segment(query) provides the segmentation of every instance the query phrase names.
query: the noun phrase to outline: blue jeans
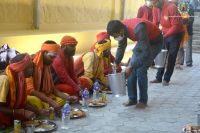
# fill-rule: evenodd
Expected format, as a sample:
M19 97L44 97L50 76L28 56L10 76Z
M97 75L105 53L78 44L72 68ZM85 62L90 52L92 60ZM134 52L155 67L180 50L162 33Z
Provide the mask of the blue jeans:
M145 62L141 67L135 68L133 70L131 74L128 78L127 86L128 88L128 95L129 99L136 102L137 100L137 83L138 81L139 91L139 102L146 104L147 104L148 98L148 82L147 71L149 67L152 63L154 59L160 51L162 47L163 40L162 36L159 36L158 38L153 41L150 41L151 47L150 45L151 54L145 61ZM142 48L142 45L139 45L139 44L135 46L134 51L138 51L136 50ZM135 56L137 56L137 52L134 52Z

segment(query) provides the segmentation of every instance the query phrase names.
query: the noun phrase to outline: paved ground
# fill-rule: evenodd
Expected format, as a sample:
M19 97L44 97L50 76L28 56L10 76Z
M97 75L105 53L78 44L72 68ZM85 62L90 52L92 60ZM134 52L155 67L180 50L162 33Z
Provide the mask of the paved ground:
M109 102L107 106L103 108L90 108L89 115L85 118L75 120L71 120L68 125L70 128L68 131L59 129L55 132L64 133L66 132L71 133L181 133L183 125L190 123L196 124L197 104L200 99L200 80L200 60L197 60L200 58L200 54L194 54L194 67L188 67L184 66L182 70L175 70L170 86L162 86L162 84L149 84L149 99L148 106L145 110L140 109L136 109L134 106L130 107L123 107L122 103L127 100L127 96L116 98L109 96L108 97ZM148 74L150 80L154 79L156 71L155 69L150 69ZM59 121L56 122L60 125Z

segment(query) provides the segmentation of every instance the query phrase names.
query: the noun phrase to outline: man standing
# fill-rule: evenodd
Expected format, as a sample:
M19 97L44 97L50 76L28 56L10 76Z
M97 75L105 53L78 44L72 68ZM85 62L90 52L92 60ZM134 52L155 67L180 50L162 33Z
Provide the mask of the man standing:
M192 67L193 66L192 51L192 47L193 33L193 29L194 17L189 17L187 25L188 39L188 41L186 45L186 64L188 67ZM193 7L189 4L189 13L188 11L189 16L194 16L194 11ZM186 0L187 3L191 2L189 1L191 0Z
M129 100L123 105L127 106L136 105L136 107L141 108L145 108L147 104L148 100L148 96L147 92L148 86L147 75L147 71L149 67L158 53L159 53L162 47L163 39L161 32L157 26L150 22L142 19L136 18L132 19L130 19L121 21L117 20L112 20L108 23L107 28L107 33L111 36L113 36L115 40L117 40L119 44L117 50L115 63L118 65L120 64L124 54L127 44L127 40L128 38L132 40L133 41L137 41L137 43L133 50L133 54L130 62L129 65L126 70L126 75L128 78L128 94ZM138 104L137 97L137 81L138 80L139 87L140 93L139 98L139 102Z
M160 22L162 26L162 30L164 37L164 44L168 51L168 58L167 63L166 70L165 72L165 68L159 68L157 72L156 79L150 82L153 83L163 83L163 86L168 86L172 75L173 73L174 68L178 51L180 46L180 44L183 34L183 28L182 19L180 14L178 11L176 6L173 1L157 0L152 0L153 4L158 7L162 9L161 20ZM162 80L163 77L163 82ZM163 76L164 74L164 78Z

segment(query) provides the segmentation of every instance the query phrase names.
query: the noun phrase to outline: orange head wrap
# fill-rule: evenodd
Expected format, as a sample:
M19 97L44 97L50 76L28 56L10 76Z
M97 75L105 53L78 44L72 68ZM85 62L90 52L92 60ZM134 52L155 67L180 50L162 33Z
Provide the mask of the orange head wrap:
M76 45L78 42L77 41L74 37L70 36L64 36L61 40L60 44L63 45Z
M110 41L110 38L108 34L106 33L108 32L101 32L96 35L97 41L98 42L103 41L101 40L109 39Z
M58 52L60 48L61 47L57 44L48 44L44 43L43 45L42 43L41 51L55 52Z
M42 44L41 50L37 52L33 58L34 65L35 63L36 65L36 66L40 67L42 70L43 66L43 52L45 51L49 52L58 53L60 49L60 46L57 44L49 44L46 43Z
M26 69L28 65L29 66L32 62L31 58L29 54L25 53L25 57L20 61L15 63L10 64L9 67L9 68L15 72L20 72Z

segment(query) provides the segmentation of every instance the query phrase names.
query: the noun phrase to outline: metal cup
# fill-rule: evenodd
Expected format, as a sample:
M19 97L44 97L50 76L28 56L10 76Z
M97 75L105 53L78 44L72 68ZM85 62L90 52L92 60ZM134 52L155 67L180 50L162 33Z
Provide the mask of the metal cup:
M27 125L25 129L25 133L34 133L34 126L32 125Z

